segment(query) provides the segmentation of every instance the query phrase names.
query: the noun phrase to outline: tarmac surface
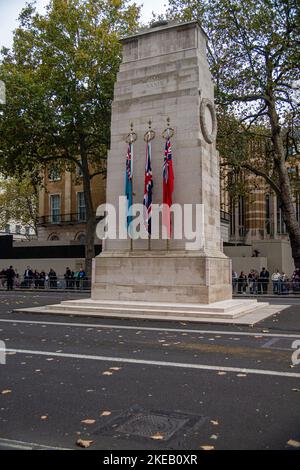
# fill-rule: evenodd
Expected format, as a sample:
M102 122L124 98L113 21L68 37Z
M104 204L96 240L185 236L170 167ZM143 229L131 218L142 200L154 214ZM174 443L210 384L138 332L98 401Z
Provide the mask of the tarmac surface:
M288 304L288 308L251 328L243 327L163 321L123 320L22 313L12 309L56 303L62 300L74 298L74 293L2 292L0 294L0 340L6 344L6 365L0 365L0 449L80 449L75 445L78 439L93 441L89 449L104 449L199 450L203 448L230 449L300 449L300 365L292 364L292 353L298 359L296 348L300 348L300 300L280 298L267 301Z

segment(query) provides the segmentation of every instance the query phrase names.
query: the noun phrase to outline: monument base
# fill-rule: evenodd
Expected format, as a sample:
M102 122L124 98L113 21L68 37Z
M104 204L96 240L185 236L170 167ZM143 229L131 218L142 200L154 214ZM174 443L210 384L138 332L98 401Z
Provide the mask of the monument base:
M241 299L216 302L209 305L202 304L189 304L158 302L104 301L100 301L89 299L79 299L75 300L64 301L59 304L19 309L17 310L26 313L33 313L59 315L69 315L82 317L115 318L131 320L142 319L142 320L194 322L247 325L252 325L274 314L287 306L271 306L267 303L259 302L255 299Z
M94 259L93 267L92 300L103 300L141 302L159 302L209 304L220 301L232 299L231 272L231 260L222 254L215 256L210 256L203 252L187 251L143 251L123 252L104 252Z

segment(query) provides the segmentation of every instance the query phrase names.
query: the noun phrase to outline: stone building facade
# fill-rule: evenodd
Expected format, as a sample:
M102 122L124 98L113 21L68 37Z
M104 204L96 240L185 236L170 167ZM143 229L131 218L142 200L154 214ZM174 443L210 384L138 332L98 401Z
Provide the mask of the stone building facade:
M45 170L39 196L39 211L38 240L73 242L85 243L85 226L86 218L82 176L76 171L61 171L54 169ZM105 193L106 187L105 178L101 175L97 175L92 180L92 195L95 211L99 205L105 202Z

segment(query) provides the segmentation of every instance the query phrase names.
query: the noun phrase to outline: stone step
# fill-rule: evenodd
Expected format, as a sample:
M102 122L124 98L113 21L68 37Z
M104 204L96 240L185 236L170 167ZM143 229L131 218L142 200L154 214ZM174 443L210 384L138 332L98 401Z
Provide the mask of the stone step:
M235 317L236 318L230 318L229 314L222 316L203 313L199 315L190 313L190 314L181 315L177 313L168 312L168 315L163 315L159 312L151 313L147 312L135 311L114 312L105 310L101 311L98 309L90 310L84 309L80 310L70 309L66 309L62 310L60 304L53 306L49 310L49 306L45 306L17 309L17 311L24 313L28 313L75 316L84 317L111 318L133 320L173 321L178 322L182 321L187 322L191 322L240 325L244 325L251 326L275 313L283 307L276 307L265 304L259 303L256 308Z
M152 312L191 313L204 313L208 311L217 314L236 314L257 308L260 305L266 305L262 303L259 304L256 299L249 299L229 300L220 302L216 302L212 304L187 304L179 303L151 302L114 301L84 299L80 300L75 300L63 301L58 305L75 308L80 307L96 309L98 308L111 310L116 308L121 310L138 311L142 310Z
M102 304L96 301L97 305L86 304L80 305L79 302L74 301L72 302L66 302L59 304L47 306L47 311L51 313L58 312L62 312L66 314L82 313L88 315L90 314L102 316L103 314L110 315L110 314L129 317L137 315L142 318L148 317L151 318L155 317L158 318L160 317L167 318L175 316L186 320L190 317L201 318L224 318L234 319L246 314L258 308L262 308L262 305L258 303L252 303L246 307L239 306L241 307L226 312L207 307L200 310L195 309L191 310L187 308L172 310L163 308L163 307L152 309L150 307L144 308L141 306L133 308L130 306L119 303L115 305Z

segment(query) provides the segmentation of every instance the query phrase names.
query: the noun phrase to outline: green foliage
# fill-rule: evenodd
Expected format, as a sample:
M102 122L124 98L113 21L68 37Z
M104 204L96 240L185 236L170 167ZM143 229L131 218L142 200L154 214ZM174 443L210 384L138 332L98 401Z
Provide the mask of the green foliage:
M127 0L51 0L44 16L37 13L33 5L27 5L20 15L20 24L14 35L13 50L2 50L2 63L0 67L0 79L6 84L7 102L0 115L0 170L10 175L17 171L20 175L25 170L33 170L37 164L46 163L54 159L61 159L73 164L80 164L80 147L84 141L86 159L95 171L103 171L110 139L110 118L114 84L121 57L120 37L136 29L139 10L135 5L128 5Z
M297 0L170 0L169 17L187 20L198 19L210 38L208 45L210 66L216 83L216 95L217 103L224 104L238 116L249 124L267 115L268 100L275 99L277 112L284 114L296 110L295 88L299 79L299 61L300 57L299 42L300 7Z
M32 179L31 175L25 175L23 179L11 178L0 180L0 228L5 228L6 224L12 221L31 228L36 232L36 228L38 216L38 193L36 184Z

